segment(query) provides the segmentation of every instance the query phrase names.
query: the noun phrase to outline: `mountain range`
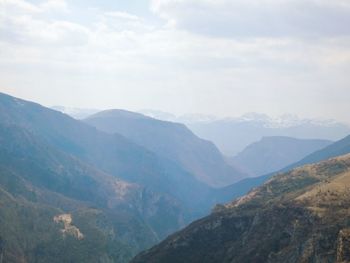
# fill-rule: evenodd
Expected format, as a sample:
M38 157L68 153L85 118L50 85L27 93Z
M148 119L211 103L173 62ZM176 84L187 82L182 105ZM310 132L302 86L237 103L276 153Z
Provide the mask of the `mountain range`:
M0 257L6 262L76 262L126 262L138 252L160 241L168 235L184 226L194 219L204 215L217 203L229 197L221 196L221 190L213 188L199 180L180 164L164 156L158 154L117 133L107 133L81 121L72 118L67 115L32 102L23 100L0 93L0 177L1 207L0 218L1 222L0 233L1 248ZM189 133L193 138L211 149L217 149L211 144L201 140ZM182 131L188 132L183 126L179 126Z
M260 176L251 178L247 178L240 181L224 188L220 189L220 199L224 200L237 198L246 194L252 189L257 187L261 185L275 175L275 174L287 172L293 169L304 165L311 164L323 161L332 158L350 153L350 135L344 138L329 145L324 148L313 153L294 163L287 166L277 171Z
M232 158L242 151L251 144L261 140L264 137L272 137L276 136L289 137L299 139L316 139L334 141L338 140L350 134L350 125L330 119L314 119L300 118L291 114L285 114L278 117L271 117L265 114L259 113L247 113L239 117L231 117L221 118L216 116L203 114L186 114L178 116L170 113L157 110L147 109L138 111L143 115L148 116L154 119L185 124L194 134L203 139L213 142L224 155ZM83 119L98 112L97 110L73 108L60 106L55 106L53 108L79 119Z
M119 136L111 136L62 114L36 104L1 94L0 99L0 177L1 207L0 218L1 222L0 235L2 242L1 258L6 262L101 262L127 262L136 252L157 242L189 221L191 216L185 203L176 198L176 194L186 199L185 192L168 191L174 195L165 193L164 189L167 179L156 178L174 166L166 166L151 153ZM147 176L147 170L158 182L150 182L151 187L130 182L137 181L137 176ZM117 173L126 177L131 173L137 173L128 182L120 178ZM128 154L134 154L150 163L143 163ZM192 183L196 189L195 182L190 179L185 183ZM176 180L181 180L181 175L176 173ZM158 185L164 192L154 190ZM155 165L163 165L162 170ZM144 167L135 167L138 163ZM170 171L164 177L172 175ZM187 175L184 171L183 178Z
M289 137L299 139L316 139L334 141L341 139L350 133L350 125L330 119L303 119L291 114L285 114L278 117L271 117L265 114L252 112L253 113L247 113L239 117L231 117L221 118L216 116L203 114L186 114L178 116L171 113L149 109L145 109L138 111L143 115L159 120L185 124L194 134L203 139L213 142L223 154L231 158L235 156L251 144L260 140L264 137L272 137L276 136ZM75 118L82 119L86 118L100 111L96 110L73 108L59 106L52 107Z
M227 156L232 157L236 155L249 145L260 140L264 137L277 136L283 136L301 139L318 139L336 141L350 134L350 129L348 125L332 120L301 119L289 115L285 115L278 118L272 118L263 114L250 113L238 118L232 118L220 119L212 121L202 121L185 123L194 133L200 137L211 141Z
M224 204L245 194L253 188L268 184L276 178L270 179L275 173L271 173L258 177L239 180L247 175L234 165L230 165L214 144L197 136L183 124L158 120L136 113L120 110L112 110L96 113L83 120L77 120L63 113L37 104L0 93L0 262L128 262L139 252L149 248L192 221L208 214L215 204ZM292 168L306 164L318 162L336 156L350 152L350 136L330 144L326 141L304 141L288 138L282 139L293 142L286 145L275 143L280 139L272 138L271 144L275 146L270 152L265 148L261 152L275 153L278 160L278 153L293 153L293 159L297 158L292 146L294 142L300 149L298 157L307 156L280 170L281 178L276 189L296 189L292 181L285 179ZM322 183L321 177L329 181L333 175L343 174L342 166L347 165L347 157L325 162L324 166L316 165L317 174L306 175L306 171L296 174L297 178L304 176L307 183L313 182ZM218 205L209 218L221 213L230 214L234 209L235 200L225 205ZM154 262L144 259L158 251L165 242L135 258L143 262ZM273 205L280 196L264 199L253 212L260 212L259 207L265 203ZM194 225L208 219L204 218L185 228L185 232ZM213 246L216 241L214 233L205 238L213 238ZM244 210L243 216L249 215L253 210ZM207 253L211 253L211 246L207 246ZM172 244L182 246L173 239ZM215 253L207 257L218 258ZM229 234L231 228L222 230ZM248 206L255 205L253 200ZM252 153L258 152L259 146ZM302 188L296 192L307 190ZM187 256L181 252L179 256ZM194 253L194 261L198 255ZM277 162L283 163L283 158Z
M196 195L210 191L210 187L196 180L196 178L180 166L164 157L159 156L143 147L136 144L120 134L108 134L80 121L73 119L69 116L53 110L48 109L37 104L25 101L5 95L0 96L0 123L15 123L25 129L30 131L44 140L49 144L61 151L74 156L87 163L107 173L132 183L136 183L157 191L171 195L180 200L188 208L195 209L199 208L197 200L194 198L194 188L196 191Z

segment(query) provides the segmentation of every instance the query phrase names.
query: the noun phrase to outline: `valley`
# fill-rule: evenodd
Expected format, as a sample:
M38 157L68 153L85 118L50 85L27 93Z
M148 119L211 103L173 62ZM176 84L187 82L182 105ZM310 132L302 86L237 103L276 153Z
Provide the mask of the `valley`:
M319 200L343 204L338 198L347 196L347 156L324 161L350 152L348 137L334 143L322 140L303 140L281 137L269 138L269 147L254 145L247 149L246 160L251 161L276 153L270 157L280 165L260 173L260 177L253 177L233 164L210 142L197 137L183 124L157 120L140 114L121 110L113 110L97 113L82 121L43 106L4 94L0 94L0 185L2 205L0 235L2 242L2 257L5 262L19 262L23 260L31 262L67 262L72 259L81 262L128 262L141 251L147 250L135 258L134 262L203 262L201 249L207 247L206 252L211 253L206 240L218 240L219 244L225 244L226 237L221 237L221 225L227 220L233 224L251 224L251 216L257 213L263 217L276 213L275 218L285 217L275 210L275 206L297 207L323 216L329 212ZM179 252L175 241L184 234L190 238L183 249L191 249L192 231L198 232L201 228L207 229L203 237L193 236L200 246L195 249L199 254L192 254L189 259L184 251ZM207 262L225 262L227 251L221 250L218 255L210 254ZM278 151L289 155L294 148L299 151L287 161L278 159ZM174 243L174 253L179 254L180 258L174 257L167 242ZM298 167L321 161L321 165ZM239 235L248 235L243 228ZM239 243L232 243L235 252ZM91 258L92 247L95 254ZM263 238L253 237L257 241ZM253 167L251 163L245 167Z
M0 0L0 263L350 263L350 117L349 112L350 90L350 0L142 0L113 1L106 0Z

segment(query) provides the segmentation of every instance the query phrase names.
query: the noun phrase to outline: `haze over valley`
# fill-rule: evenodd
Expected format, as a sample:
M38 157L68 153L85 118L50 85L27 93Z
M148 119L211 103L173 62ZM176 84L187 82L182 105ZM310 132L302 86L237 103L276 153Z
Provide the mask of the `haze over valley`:
M15 0L0 0L0 263L242 263L301 263L350 262L350 119L349 112L350 90L350 4L345 0L250 0L131 0L127 1Z

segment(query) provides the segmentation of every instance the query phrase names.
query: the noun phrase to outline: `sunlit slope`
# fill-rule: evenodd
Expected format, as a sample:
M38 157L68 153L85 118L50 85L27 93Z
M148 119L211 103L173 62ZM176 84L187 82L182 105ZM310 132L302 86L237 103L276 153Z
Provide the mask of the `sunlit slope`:
M209 216L193 223L188 227L170 237L159 245L139 255L132 262L291 262L350 262L348 241L350 237L350 155L346 155L315 164L297 168L287 173L276 175L263 185L243 197L225 205L217 206L216 210Z

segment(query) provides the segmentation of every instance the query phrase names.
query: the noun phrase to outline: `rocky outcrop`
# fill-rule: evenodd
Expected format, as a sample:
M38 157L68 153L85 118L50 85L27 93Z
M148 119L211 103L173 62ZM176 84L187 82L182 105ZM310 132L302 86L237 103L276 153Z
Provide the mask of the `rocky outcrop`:
M343 263L350 262L350 230L348 227L347 229L343 229L339 231L338 237L337 252L337 262L339 263Z
M65 238L66 235L70 235L74 237L79 240L81 240L85 237L84 236L81 232L80 229L73 225L72 224L73 220L72 219L72 215L70 214L62 214L54 217L53 219L55 223L63 223L63 226L64 228L60 230Z

